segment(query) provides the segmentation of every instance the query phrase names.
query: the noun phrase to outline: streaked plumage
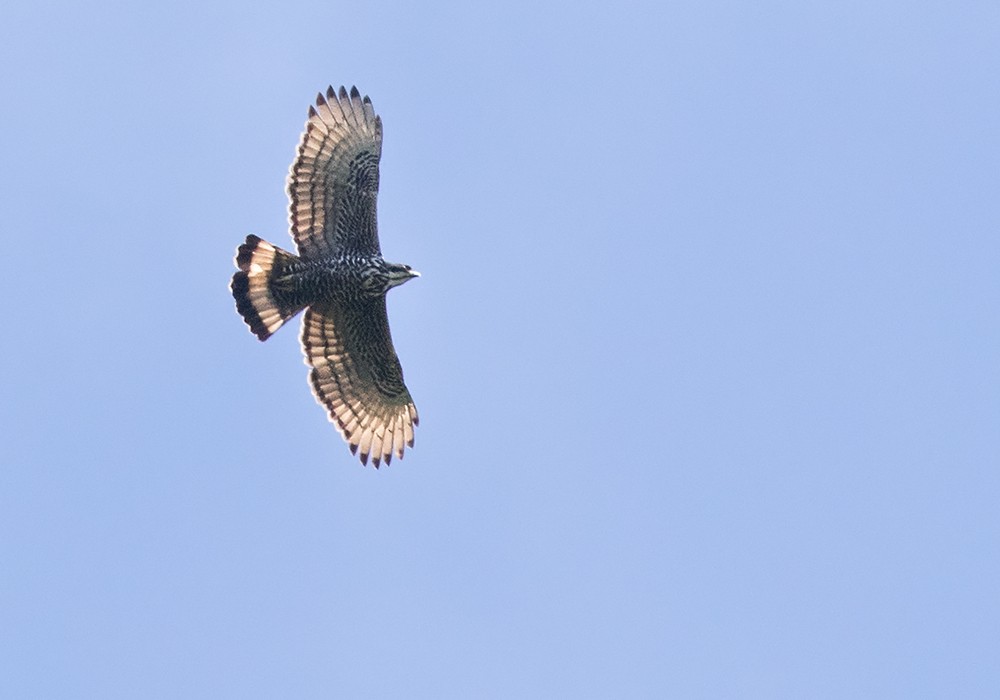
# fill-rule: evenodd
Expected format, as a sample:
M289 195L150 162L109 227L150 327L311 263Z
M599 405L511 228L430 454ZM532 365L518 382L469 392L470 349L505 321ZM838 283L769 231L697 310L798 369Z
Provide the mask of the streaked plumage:
M304 309L301 340L313 392L355 454L366 464L370 456L376 468L396 455L402 459L405 445L413 446L413 429L418 423L418 413L403 380L403 373L390 336L385 300L387 290L419 275L407 266L385 262L381 255L377 230L376 207L383 126L367 96L362 98L357 89L335 91L330 87L311 109L288 179L290 226L298 255L291 254L251 234L238 249L231 286L237 309L253 333L263 342L284 323Z

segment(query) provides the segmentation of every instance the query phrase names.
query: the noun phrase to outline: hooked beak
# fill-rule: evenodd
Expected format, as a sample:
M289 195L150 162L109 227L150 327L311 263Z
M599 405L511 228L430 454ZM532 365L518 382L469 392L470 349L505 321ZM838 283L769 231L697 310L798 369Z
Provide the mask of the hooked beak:
M416 277L420 276L419 272L413 270L397 269L391 272L387 280L388 288L398 286Z

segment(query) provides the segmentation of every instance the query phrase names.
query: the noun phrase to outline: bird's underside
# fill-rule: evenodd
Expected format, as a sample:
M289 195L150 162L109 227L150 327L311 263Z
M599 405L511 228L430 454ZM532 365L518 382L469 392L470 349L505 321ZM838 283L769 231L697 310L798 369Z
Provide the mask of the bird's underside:
M386 291L418 275L407 266L384 262L378 242L376 212L382 127L368 97L341 87L338 95L331 87L311 109L288 179L291 233L298 255L283 250L251 234L238 249L231 288L239 312L253 333L263 341L303 309L301 340L313 393L351 448L365 465L370 457L376 467L404 454L405 445L413 446L413 428L419 423L416 408L404 383L402 370L392 343L385 303Z

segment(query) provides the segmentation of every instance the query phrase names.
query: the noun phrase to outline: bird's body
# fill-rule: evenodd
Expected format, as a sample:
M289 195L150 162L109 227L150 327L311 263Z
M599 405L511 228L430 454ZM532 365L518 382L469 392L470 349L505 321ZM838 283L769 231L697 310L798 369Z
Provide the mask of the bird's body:
M276 299L287 305L305 306L318 302L330 302L344 304L351 304L363 298L384 295L389 287L389 276L393 268L380 257L340 256L315 260L297 259L271 278L271 289Z
M417 411L403 381L402 371L391 341L385 304L386 291L419 275L408 266L384 261L377 237L376 209L382 129L369 100L353 88L349 94L343 86L338 94L330 88L309 111L309 119L289 175L290 224L299 255L285 251L252 234L238 249L235 262L239 270L232 278L231 287L238 310L253 333L263 342L295 314L306 309L301 338L314 394L363 463L371 456L376 467L393 456L403 457L404 445L413 446L413 428L418 422Z

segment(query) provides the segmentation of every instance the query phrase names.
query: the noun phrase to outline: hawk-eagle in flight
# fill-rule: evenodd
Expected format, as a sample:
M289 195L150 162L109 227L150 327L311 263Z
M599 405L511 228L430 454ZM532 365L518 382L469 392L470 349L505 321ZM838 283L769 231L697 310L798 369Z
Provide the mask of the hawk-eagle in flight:
M388 464L394 454L402 459L405 445L412 446L419 415L405 384L389 330L385 298L388 290L420 274L405 265L386 262L382 257L377 233L376 206L383 125L367 96L362 97L357 89L334 91L332 87L311 108L287 182L291 233L299 255L289 253L251 234L238 249L231 286L237 309L250 329L262 342L300 311L305 310L300 338L314 395L362 463Z

